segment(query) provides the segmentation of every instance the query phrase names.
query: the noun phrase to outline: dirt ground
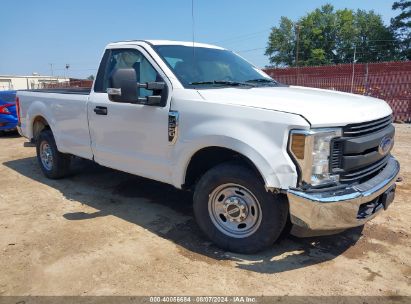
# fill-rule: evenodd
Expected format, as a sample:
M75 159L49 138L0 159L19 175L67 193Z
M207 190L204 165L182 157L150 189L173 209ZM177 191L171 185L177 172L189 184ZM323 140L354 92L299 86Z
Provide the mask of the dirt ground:
M401 176L404 180L398 184L396 200L389 208L364 227L355 228L334 236L300 239L290 236L276 244L271 249L256 255L240 255L220 250L203 237L193 219L190 194L176 190L172 187L105 168L83 160L76 160L72 176L62 180L47 180L41 173L35 157L35 148L23 147L24 139L12 134L0 138L0 295L254 295L411 295L411 125L397 125L396 145L393 153L399 158L402 166Z

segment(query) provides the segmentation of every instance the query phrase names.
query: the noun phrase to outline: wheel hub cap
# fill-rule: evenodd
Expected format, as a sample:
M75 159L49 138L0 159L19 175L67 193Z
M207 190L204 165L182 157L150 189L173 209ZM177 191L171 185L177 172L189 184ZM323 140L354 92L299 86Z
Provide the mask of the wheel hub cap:
M45 169L50 170L52 169L53 161L52 151L50 145L46 142L42 142L40 146L40 158L43 165Z
M209 197L208 208L210 218L216 228L226 235L237 238L244 238L256 232L260 225L262 217L261 207L257 199L250 190L239 184L222 184L212 191Z
M232 221L241 222L246 219L248 212L247 204L245 203L243 199L239 197L234 196L227 199L224 203L224 207L225 211L224 215L232 222Z

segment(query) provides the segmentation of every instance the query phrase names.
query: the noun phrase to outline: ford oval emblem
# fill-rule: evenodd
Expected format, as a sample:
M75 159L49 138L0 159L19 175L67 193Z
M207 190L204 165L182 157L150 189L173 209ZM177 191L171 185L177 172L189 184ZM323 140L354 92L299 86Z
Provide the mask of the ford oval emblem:
M378 151L380 155L384 155L388 154L388 153L391 149L393 145L394 140L393 139L393 138L389 136L384 136L386 137L383 137L378 147Z

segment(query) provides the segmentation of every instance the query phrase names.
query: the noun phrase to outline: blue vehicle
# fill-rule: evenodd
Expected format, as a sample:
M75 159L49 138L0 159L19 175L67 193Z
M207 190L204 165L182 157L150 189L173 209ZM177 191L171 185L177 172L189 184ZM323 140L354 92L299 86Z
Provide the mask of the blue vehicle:
M7 131L12 131L16 130L16 128L18 121L15 101L16 97L16 91L0 91L0 132Z

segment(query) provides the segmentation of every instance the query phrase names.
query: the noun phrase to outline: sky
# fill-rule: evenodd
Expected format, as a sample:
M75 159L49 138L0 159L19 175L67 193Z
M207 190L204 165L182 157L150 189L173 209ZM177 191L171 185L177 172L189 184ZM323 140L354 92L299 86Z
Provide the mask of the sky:
M85 0L54 1L44 0L28 1L24 0L2 1L2 12L0 20L1 35L0 48L0 75L30 75L35 72L44 75L56 75L83 78L96 73L102 52L107 44L114 41L137 39L158 39L191 41L193 36L192 7L192 0L151 0L101 0L97 1ZM281 15L295 20L323 4L330 3L337 9L343 8L372 10L381 15L386 25L397 12L391 10L393 0L280 0L194 0L194 41L215 44L235 51L257 66L263 67L269 63L264 53L271 27L278 25ZM69 70L65 69L66 64L70 65Z

